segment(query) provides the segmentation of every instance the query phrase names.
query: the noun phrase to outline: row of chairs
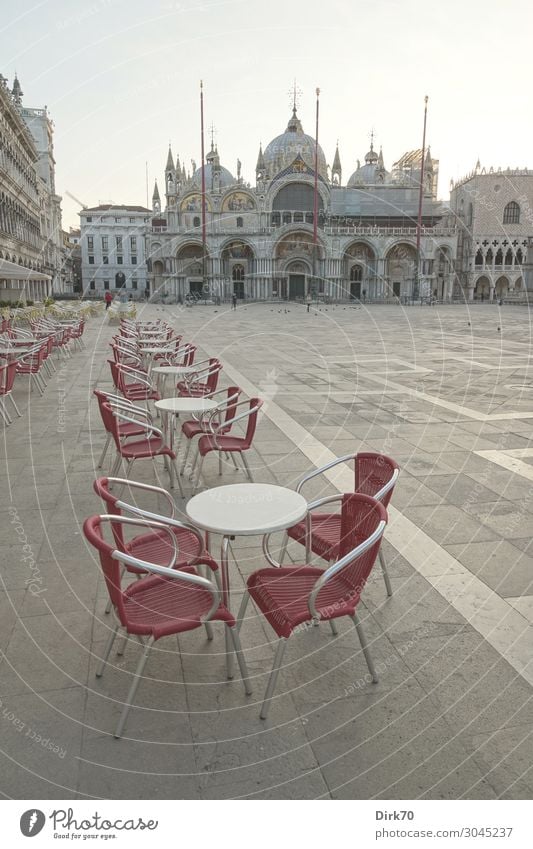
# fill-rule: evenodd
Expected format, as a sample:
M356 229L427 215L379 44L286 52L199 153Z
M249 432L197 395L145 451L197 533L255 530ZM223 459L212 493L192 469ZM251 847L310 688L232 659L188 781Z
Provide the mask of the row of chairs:
M19 375L28 375L31 388L36 387L39 394L43 395L47 385L47 381L57 370L53 355L55 351L59 357L71 357L70 344L79 349L85 347L82 337L85 325L84 319L65 322L54 321L47 318L40 318L30 322L30 331L13 327L11 321L3 320L0 336L0 347L4 353L0 358L0 413L6 425L11 424L13 410L19 418L21 414L12 394L15 378ZM9 399L11 407L6 404Z
M196 347L189 344L182 345L182 337L174 335L159 323L155 331L176 347L160 355L165 365L194 366L194 370L178 381L175 390L178 397L206 397L218 402L214 412L203 417L196 416L181 425L177 452L184 438L188 445L178 474L185 475L193 441L198 437L195 455L189 470L195 492L199 483L205 457L210 452L218 452L220 474L223 456L231 459L236 469L239 456L248 479L252 481L252 474L245 454L252 446L257 424L257 417L263 402L258 398L244 399L241 390L234 386L218 390L218 381L223 369L222 363L216 358L211 357L195 364ZM125 323L111 342L113 357L109 362L115 393L95 391L107 436L99 465L100 469L110 444L114 441L117 453L111 473L116 475L124 459L128 478L134 459L163 456L174 488L177 454L170 447L161 429L155 426L149 404L161 399L160 391L143 362L141 343L144 325ZM244 434L238 433L233 429L236 424L245 427Z
M376 559L387 522L387 509L399 472L396 462L381 454L351 454L312 472L299 482L300 490L311 477L328 472L334 464L354 463L355 491L339 496L340 511L334 514L318 512L325 501L311 502L303 539L299 525L289 530L289 537L305 547L305 563L283 566L272 557L267 538L263 548L268 565L250 575L237 617L222 602L218 564L206 547L201 532L192 525L176 519L173 496L162 488L121 478L103 477L94 482L94 490L105 506L105 514L92 516L83 523L85 536L98 552L109 596L108 612L112 609L115 621L96 675L102 676L119 630L142 641L143 650L114 735L120 738L151 648L158 639L204 626L209 640L213 638L212 622L221 621L228 630L231 647L236 656L247 696L253 692L239 636L250 597L279 638L260 713L261 719L267 717L289 637L310 625L328 621L336 635L335 620L348 616L355 626L372 680L378 680L357 608ZM169 509L164 513L135 504L141 491L164 501ZM330 562L325 570L310 563L310 551ZM122 498L126 487L132 499L132 504ZM232 663L228 654L228 678L232 677ZM125 586L125 575L136 579ZM118 653L124 653L125 641L121 643ZM137 531L131 539L125 535ZM387 581L387 593L392 591Z
M180 469L177 464L178 451L171 448L163 431L155 425L151 412L125 396L96 389L94 393L98 403L100 414L106 433L106 438L97 467L102 469L110 444L114 443L116 454L110 474L115 475L124 465L126 478L130 476L133 464L137 460L163 458L170 477L170 486L172 490L176 479L183 496L180 476L187 473L192 481L193 493L198 488L205 458L211 452L217 453L219 460L219 474L222 474L223 455L231 458L235 469L239 469L235 457L240 458L249 481L254 480L245 454L252 448L257 425L257 418L263 402L258 398L240 400L243 394L239 387L231 386L219 393L226 397L219 402L216 410L206 418L196 417L186 421L181 426L180 439L187 439L187 446ZM187 465L192 444L197 436L195 455L189 469ZM235 432L235 426L247 424L244 432Z

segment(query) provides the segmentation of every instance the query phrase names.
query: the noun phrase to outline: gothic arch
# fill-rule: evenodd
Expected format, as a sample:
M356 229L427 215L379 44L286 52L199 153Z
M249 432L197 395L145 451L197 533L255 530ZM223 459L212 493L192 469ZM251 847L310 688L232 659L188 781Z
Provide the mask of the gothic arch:
M476 281L474 289L475 297L482 300L490 298L491 280L485 275L481 275Z

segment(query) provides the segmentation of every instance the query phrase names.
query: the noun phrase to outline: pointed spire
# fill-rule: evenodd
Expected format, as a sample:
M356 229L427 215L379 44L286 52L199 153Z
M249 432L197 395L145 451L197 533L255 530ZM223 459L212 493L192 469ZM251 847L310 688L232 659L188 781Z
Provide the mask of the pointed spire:
M160 201L160 196L158 188L157 179L155 181L153 194L152 196L152 200L155 201Z
M331 171L331 179L332 183L339 185L341 184L342 174L342 169L339 151L338 140L334 157L333 164Z
M16 104L21 106L21 101L23 96L23 92L19 80L15 71L15 75L13 83L12 94Z
M341 164L338 143L337 141L336 149L334 157L333 166L332 170L334 171L337 170L341 171Z
M262 147L262 143L260 143L260 146L257 161L256 168L256 172L263 172L265 169L265 162Z
M430 146L428 146L425 159L425 169L432 169L433 167L433 162L432 162Z
M174 165L172 153L170 144L169 143L169 148L166 166L165 170L168 172L169 171L174 171Z
M374 136L374 130L372 128L370 138L371 138L370 151L366 154L365 159L365 164L374 164L378 161L378 157L374 150L373 146Z
M380 145L380 149L378 157L378 167L380 170L384 170L384 162L382 150L382 148Z

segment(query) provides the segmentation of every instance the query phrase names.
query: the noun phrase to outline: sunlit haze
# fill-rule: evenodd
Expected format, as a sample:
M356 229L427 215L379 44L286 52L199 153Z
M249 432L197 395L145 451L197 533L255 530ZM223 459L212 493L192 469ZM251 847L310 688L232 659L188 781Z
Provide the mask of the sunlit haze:
M439 197L447 199L450 179L465 175L479 158L483 166L532 167L533 118L530 107L531 5L525 0L509 0L504 15L479 0L433 4L416 0L376 0L367 4L338 0L289 3L285 0L180 0L118 0L19 2L4 7L0 26L1 72L11 82L16 71L21 83L26 107L47 107L55 124L56 187L63 198L63 227L79 225L79 206L66 192L90 206L102 201L146 204L146 162L151 199L154 178L161 179L169 143L187 167L200 160L199 81L204 80L207 137L213 124L222 164L235 174L237 158L241 160L244 180L254 183L257 151L285 129L290 113L290 94L294 79L299 90L299 113L305 132L314 136L314 88L321 88L320 142L331 165L338 139L345 183L368 148L372 128L377 148L382 147L387 169L406 151L421 146L424 94L429 94L428 137L432 155L440 161Z

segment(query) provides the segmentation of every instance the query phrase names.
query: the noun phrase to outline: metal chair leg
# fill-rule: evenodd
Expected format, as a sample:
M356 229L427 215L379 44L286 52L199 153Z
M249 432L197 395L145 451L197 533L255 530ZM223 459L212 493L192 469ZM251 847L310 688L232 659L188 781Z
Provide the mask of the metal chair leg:
M282 545L280 552L278 561L280 565L281 566L286 553L287 548L289 539L289 535L286 531L284 534Z
M115 738L120 738L134 697L148 657L149 653L155 639L151 636L147 641L145 645L144 651L139 661L132 684L125 703L123 711L116 730L114 734Z
M245 589L238 612L236 626L239 633L244 620L244 619L249 599L249 593L247 589Z
M98 464L97 468L102 468L104 460L108 450L111 439L111 434L108 433L107 436Z
M124 655L125 651L128 641L128 636L127 632L126 632L123 637L118 649L117 650L116 654L121 657Z
M173 476L172 474L173 479L177 480L181 498L184 498L184 492L181 480L177 463L177 459L170 459L170 466L173 471Z
M246 695L251 695L252 691L248 671L237 628L227 626L230 633L234 649L237 659Z
M110 473L110 477L114 477L118 475L117 474L120 468L122 461L122 456L117 452L114 463L113 464Z
M180 472L183 476L187 463L188 457L190 452L192 439L188 439L187 441L187 445L185 454L183 458Z
M245 455L242 451L240 454L242 460L248 477L251 483L252 481L253 483L253 478Z
M381 549L380 547L378 554L379 559L382 571L388 597L392 597L393 593L392 587L385 560Z
M239 468L235 458L235 453L231 451L229 455L233 463L235 470L239 471Z
M286 648L287 642L287 638L280 638L277 646L272 671L269 680L260 714L260 719L266 719L268 714L273 694Z
M203 465L204 459L204 457L200 457L200 461L199 462L197 471L194 482L193 483L193 493L196 493L200 480Z
M222 474L222 454L219 450L218 455L218 471L220 477Z
M355 625L363 653L373 682L376 683L379 681L368 647L368 645L365 634L357 613L355 613L351 618Z
M329 620L330 627L332 635L334 636L338 636L338 630L336 624L334 620Z
M119 623L116 623L109 636L108 641L105 648L104 655L100 663L97 668L96 677L100 678L103 674L106 665L118 631L119 629Z
M190 470L189 480L193 480L197 463L199 458L199 452L197 447L194 457Z
M10 391L6 397L7 399L8 397L13 406L18 417L21 417L22 415Z
M3 400L4 399L0 400L0 413L2 416L4 420L6 425L12 424L12 420L8 412L5 404Z

